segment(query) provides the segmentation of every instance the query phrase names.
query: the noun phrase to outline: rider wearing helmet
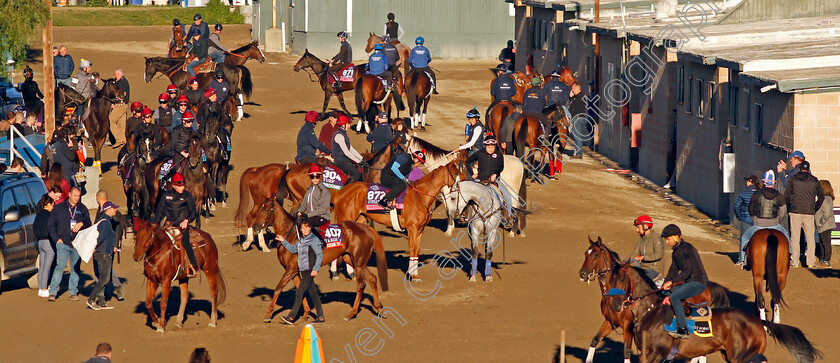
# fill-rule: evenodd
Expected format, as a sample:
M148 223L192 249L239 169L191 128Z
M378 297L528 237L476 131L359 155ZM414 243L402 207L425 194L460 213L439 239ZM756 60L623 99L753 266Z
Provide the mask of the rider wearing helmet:
M568 105L571 88L565 83L560 80L561 74L559 70L556 70L550 74L551 80L545 83L543 87L546 97L546 105L551 106L556 105L560 107ZM558 117L561 113L557 113Z
M661 286L664 280L664 261L662 261L664 254L664 242L661 236L653 232L653 222L651 218L645 214L635 219L633 223L640 238L627 259L631 264L631 266L640 268L649 279L655 283L657 288Z
M171 52L172 47L176 46L175 45L175 37L176 29L180 28L181 29L181 33L184 37L187 33L186 25L181 23L179 19L173 19L172 26L172 34L168 44L168 48Z
M176 101L179 97L179 89L176 85L172 84L171 83L168 87L167 85L166 93L168 94L169 98L169 104L172 109L177 109L177 103Z
M172 170L178 170L177 166L187 158L189 157L189 149L190 139L194 133L192 127L195 118L191 111L186 111L182 116L182 123L174 128L172 129L170 142L167 147L168 151L173 157L173 165Z
M173 120L172 124L174 128L183 123L183 116L189 109L190 102L188 98L184 95L180 95L176 101L176 107L173 113ZM193 131L197 131L197 127L194 121L191 127ZM194 116L194 115L191 111L190 114Z
M145 106L139 101L134 101L130 106L130 110L132 115L126 119L125 135L125 139L128 140L133 136L133 133L136 127L143 122L142 113Z
M221 109L217 94L214 88L207 88L204 92L204 99L199 106L196 116L196 121L200 130L206 124L207 120L214 115L221 114Z
M368 73L375 75L387 80L389 84L388 91L392 88L391 82L392 74L391 72L387 70L389 61L382 50L383 48L382 44L375 44L373 53L369 56L369 61L366 66Z
M492 101L485 114L489 120L489 112L498 102L505 101L515 104L515 102L511 99L517 94L516 81L512 74L508 73L508 68L503 64L499 64L496 68L496 78L492 83L490 92Z
M213 88L216 92L219 103L223 103L228 97L230 93L230 86L228 82L225 78L225 74L223 70L218 67L215 71L215 76L208 86L209 88Z
M322 170L317 163L311 163L308 174L311 181L311 185L307 189L301 202L293 214L299 217L303 214L306 214L308 220L313 228L320 228L328 224L331 218L330 211L331 194L328 188L322 182Z
M427 73L431 77L432 83L433 93L438 94L436 87L436 74L429 68L429 64L432 60L429 50L424 45L424 37L418 37L415 42L416 46L411 50L408 62L411 66L411 71L422 71Z
M337 124L338 128L333 135L331 141L331 154L334 159L334 165L341 169L349 178L346 184L361 180L363 176L356 165L365 161L360 153L352 147L346 131L349 130L350 120L345 114L339 116Z
M396 75L398 70L397 63L400 59L399 51L397 49L391 42L391 38L386 33L381 39L382 51L385 55L387 59L388 64L387 69L392 75Z
M483 139L484 151L475 152L466 159L467 166L477 162L478 166L478 171L472 175L473 179L482 182L496 182L504 168L504 155L496 149L497 141L491 132Z
M515 61L515 55L514 40L507 40L507 47L502 49L498 58L508 69L513 70L516 68L514 67Z
M187 38L192 38L191 34L195 30L199 30L202 40L208 40L210 33L208 23L204 22L200 13L196 13L194 16L194 23L190 26L189 30L185 35L185 41L191 41Z
M159 102L160 106L154 112L153 116L155 123L159 125L164 127L167 131L171 131L173 127L172 123L173 113L173 109L169 106L170 100L168 93L161 93L159 96Z
M187 53L194 58L187 66L187 70L191 77L195 77L196 75L194 68L207 60L208 56L208 42L207 38L202 37L200 30L191 28L191 32L190 33L193 40L193 45Z
M772 170L768 170L763 174L762 187L754 192L749 202L749 215L752 217L753 225L745 230L741 236L741 240L739 252L739 261L745 262L744 255L744 248L755 232L761 229L775 229L781 232L790 240L789 232L780 223L788 217L786 202L783 195L775 188L776 182L775 174Z
M315 126L319 118L317 111L308 111L305 116L305 122L298 133L296 141L297 149L296 161L301 164L308 163L314 163L317 161L316 150L319 150L323 153L329 155L331 151L315 136ZM316 228L321 225L315 224Z
M79 104L76 109L76 114L80 120L83 118L84 112L87 105L87 101L93 97L97 91L96 84L98 84L98 80L91 72L93 64L88 60L82 59L80 63L79 72L75 75L71 81L73 84L74 90L83 96L85 101Z
M414 151L410 153L402 153L393 158L382 170L381 179L381 185L391 188L378 203L384 210L391 210L389 203L401 193L405 190L410 181L408 178L409 173L416 167L420 166L426 162L425 154L425 150L420 151Z
M676 338L689 338L685 314L682 301L703 293L708 283L708 278L702 261L695 247L682 239L680 228L672 223L664 228L661 235L668 246L672 248L672 263L661 289L666 291L667 296L662 303L666 305L670 304L674 312L677 328L675 333L669 333Z
M468 123L465 128L465 133L466 143L459 146L458 150L468 150L472 154L479 150L479 149L483 143L484 135L484 130L483 125L480 120L480 115L475 107L467 112L466 116Z
M194 106L198 106L205 99L204 95L204 91L199 89L199 82L197 77L194 76L189 78L188 83L188 88L184 91L184 95L188 98L190 103L190 107Z
M405 32L398 23L394 21L395 17L393 13L388 13L387 16L388 21L385 25L383 32L383 34L389 36L393 40L398 40L403 36Z
M24 72L25 81L20 84L20 90L25 104L30 110L33 115L38 115L43 108L43 102L40 100L44 97L39 88L38 84L34 80L34 71L27 65ZM123 108L123 115L125 111Z
M328 73L332 76L334 81L333 86L336 89L340 89L341 85L336 73L352 62L352 49L347 39L347 34L344 30L336 34L340 43L340 51L328 62Z
M181 233L181 245L188 257L188 263L186 269L188 279L189 278L195 277L198 264L190 241L189 230L189 223L193 222L196 218L195 200L191 193L186 190L186 184L184 176L180 173L175 173L172 178L172 182L173 188L165 191L161 194L159 202L157 206L155 223L159 225L166 218L166 225L180 229ZM179 278L184 271L184 263L178 266L178 270L173 278L173 281Z
M230 52L227 48L222 45L220 37L223 28L222 24L217 23L214 28L214 32L209 35L209 54L212 59L219 64L224 63L225 55Z

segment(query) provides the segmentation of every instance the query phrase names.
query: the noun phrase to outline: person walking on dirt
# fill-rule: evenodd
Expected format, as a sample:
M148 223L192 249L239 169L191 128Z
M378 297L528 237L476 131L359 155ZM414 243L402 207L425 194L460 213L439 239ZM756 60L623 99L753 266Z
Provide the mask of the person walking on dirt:
M403 29L398 23L394 21L396 16L392 13L388 13L387 16L388 21L385 24L383 32L383 36L387 35L391 39L398 41L405 33Z
M193 43L192 46L188 52L188 55L192 56L193 60L187 64L187 70L191 77L195 77L196 73L194 67L200 65L206 61L208 57L208 40L202 36L201 32L197 29L192 29L190 33L193 39Z
M474 180L480 182L485 182L496 183L504 167L504 155L497 150L497 140L491 133L483 139L484 150L476 152L469 156L466 161L466 165L478 164L478 171L472 175Z
M95 250L93 254L94 261L98 268L98 279L87 301L87 306L93 310L109 310L114 308L106 304L104 291L105 285L109 283L112 277L112 269L113 255L117 250L114 244L114 233L111 222L119 207L112 202L108 201L103 204L102 209L102 213L97 220L98 224L97 228L98 234Z
M72 57L67 52L67 48L65 45L61 45L58 50L58 55L53 57L54 67L54 74L57 83L60 83L72 88L73 84L71 78L75 69L75 64Z
M739 222L740 232L742 242L740 246L739 254L739 258L735 265L740 266L744 264L745 258L743 236L744 232L751 227L754 223L750 215L749 210L750 202L753 195L758 189L760 186L758 177L754 175L751 175L746 178L746 188L739 193L733 206L733 211L736 218Z
M113 148L117 149L125 145L126 141L124 133L120 133L120 130L124 130L126 126L129 97L130 97L130 85L122 69L118 69L113 72L117 87L124 92L122 97L117 96L117 100L112 105L109 115L110 129L115 141Z
M295 160L300 164L317 162L316 150L319 150L323 153L328 155L332 152L315 136L315 125L318 120L318 113L315 111L308 111L305 116L305 122L298 133L296 142L297 148L297 153Z
M832 230L836 229L836 224L833 209L834 196L832 186L829 180L820 180L820 184L825 197L819 209L815 215L816 226L820 239L820 244L819 248L821 253L819 253L820 259L820 263L819 267L824 268L831 268L830 262L832 254L831 236Z
M297 244L291 244L284 238L282 233L277 233L275 239L278 241L290 252L298 255L298 265L301 281L295 293L295 300L289 315L287 316L281 316L281 320L284 324L293 325L296 319L303 300L304 294L308 294L314 306L317 313L317 317L313 324L324 324L325 320L317 286L314 282L314 277L316 277L320 269L323 259L322 249L320 240L312 231L311 223L307 220L300 221L300 230L301 236Z
M115 249L114 253L117 253L121 251L121 243L126 223L125 216L117 208L115 214L110 221L110 226L113 231L114 238L113 243ZM109 284L112 288L117 300L122 301L125 299L124 294L123 287L115 270L113 262L115 256L111 255L111 278ZM104 212L104 207L107 202L109 202L108 192L103 189L96 192L96 201L99 207L93 220L99 220ZM101 270L97 270L97 277L100 273Z
M86 361L81 363L110 363L112 358L112 346L108 343L101 343L97 345L95 355Z
M785 201L789 206L791 245L792 249L791 260L791 266L798 266L800 255L800 230L804 230L806 242L806 261L808 268L818 268L815 253L815 214L823 202L825 197L823 190L818 179L810 174L810 162L803 161L798 165L800 171L790 178L784 192Z
M340 43L340 50L328 63L328 73L332 76L334 81L332 85L337 91L342 87L336 72L343 70L342 69L352 62L352 48L347 40L347 32L343 31L336 34Z
M687 326L685 312L681 302L687 299L700 294L705 290L708 280L703 263L695 247L681 238L681 231L676 225L670 224L663 229L661 236L672 250L672 263L662 287L667 296L662 303L666 305L671 305L676 319L676 333L670 333L673 337L685 339L690 337Z
M225 57L229 52L228 48L224 47L221 42L220 36L223 28L222 24L217 23L214 28L214 32L209 35L209 55L215 62L219 64L224 63Z
M77 187L73 187L65 201L55 206L48 220L49 237L56 242L56 265L51 279L49 295L49 301L55 301L58 294L66 263L70 262L70 275L68 283L69 300L74 301L78 300L78 289L80 273L79 269L80 257L78 251L73 247L72 242L80 230L91 226L90 214L86 206L81 203L81 190Z
M371 143L371 153L375 155L376 154L391 143L392 135L392 130L391 126L388 122L388 114L381 110L376 117L378 124L371 133L367 135L366 140Z
M392 209L390 203L401 193L405 190L410 182L408 176L415 167L420 167L426 160L424 151L417 150L410 153L403 153L396 156L383 168L381 176L381 184L390 189L377 204L387 211Z
M155 224L160 225L165 217L166 223L166 227L174 227L180 229L181 235L181 244L187 255L188 259L186 269L188 278L195 277L198 266L193 248L190 242L189 229L189 223L193 222L196 218L195 207L195 200L191 193L186 190L186 184L184 176L180 173L175 173L172 178L172 184L173 188L163 192L157 207ZM172 280L178 279L184 271L184 264L182 262Z
M640 238L634 248L631 252L627 260L631 262L631 266L640 268L649 279L654 282L657 288L661 287L664 281L664 261L662 261L664 254L664 242L661 236L653 232L653 220L648 215L642 215L635 219L633 224Z
M353 148L347 135L347 131L349 128L350 122L349 118L340 117L337 123L339 127L332 136L331 145L332 156L334 159L334 165L341 169L349 178L346 184L362 180L362 175L357 166L365 160L355 148Z
M433 94L438 94L436 87L436 73L429 67L429 63L432 61L430 52L424 45L424 37L417 37L415 41L416 46L410 51L409 59L408 61L411 67L411 72L418 71L425 72L432 79L432 88Z

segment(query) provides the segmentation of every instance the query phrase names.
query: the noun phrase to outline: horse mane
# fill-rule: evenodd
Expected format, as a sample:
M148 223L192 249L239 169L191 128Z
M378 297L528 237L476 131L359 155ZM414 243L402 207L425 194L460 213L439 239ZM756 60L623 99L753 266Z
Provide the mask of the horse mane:
M414 136L410 138L408 145L408 149L416 151L417 150L425 150L427 162L435 163L439 161L444 161L449 153L450 152L433 144L419 137Z
M251 47L254 43L255 42L252 42L245 45L241 46L240 47L230 51L231 53L235 53L242 52L246 50Z

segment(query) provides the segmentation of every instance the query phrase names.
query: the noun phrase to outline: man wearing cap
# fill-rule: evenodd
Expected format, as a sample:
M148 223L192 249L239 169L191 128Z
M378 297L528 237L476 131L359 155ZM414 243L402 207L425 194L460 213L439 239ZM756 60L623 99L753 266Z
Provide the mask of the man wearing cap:
M75 67L75 64L72 57L67 52L67 47L64 45L60 45L58 55L53 57L54 70L54 74L57 83L61 83L68 87L73 87L72 78Z
M371 153L376 154L385 147L390 144L392 137L392 129L388 122L388 118L387 113L380 111L376 118L378 124L371 133L367 135L366 140L371 143Z
M193 39L193 43L188 53L194 59L189 63L187 65L187 70L191 77L195 77L196 75L194 68L207 60L208 56L208 40L202 36L201 32L197 29L191 29L191 35Z
M806 242L806 261L808 268L818 268L815 253L815 216L816 212L822 204L825 197L824 192L817 178L810 174L810 162L803 161L797 165L800 171L789 178L784 193L785 200L789 207L790 225L792 254L791 266L798 266L800 255L800 230L804 230Z
M663 284L664 280L664 261L662 261L664 254L664 242L661 236L653 231L653 220L648 215L642 215L635 219L633 224L640 238L627 259L633 267L640 268L649 279L654 282L657 288Z
M95 77L91 74L92 64L89 60L82 59L80 63L80 70L72 79L74 90L83 96L85 101L79 104L76 109L76 115L82 120L88 102L95 94L97 81Z
M339 112L335 111L328 112L328 121L322 127L320 131L318 139L329 150L331 150L331 140L332 136L337 128L338 128L337 123L339 117ZM347 118L347 116L342 114L341 116Z
M776 187L780 193L785 193L785 189L791 177L800 172L800 164L806 159L802 151L796 150L789 157L791 167L788 169L784 160L780 160L777 164Z
M687 327L685 312L681 302L702 293L706 288L708 281L704 266L695 247L681 238L681 231L676 225L670 224L663 229L662 236L668 246L672 248L672 263L661 289L666 291L666 297L662 303L666 305L671 305L675 315L677 328L675 333L670 333L673 337L686 339L690 337Z
M411 154L405 153L400 154L395 157L383 168L381 176L381 185L391 188L378 203L384 210L391 210L390 204L398 195L404 191L409 183L408 174L416 167L418 167L425 163L425 151L412 151Z
M210 83L207 87L214 89L216 92L219 103L224 103L228 96L230 91L230 87L229 83L225 80L225 76L224 71L220 68L215 69L215 77Z
M459 146L457 150L466 150L471 154L476 153L483 144L484 136L484 126L480 121L480 115L475 107L468 111L466 115L468 122L465 128L466 134L466 143Z
M746 188L739 193L734 204L733 209L734 214L739 223L740 231L742 239L745 232L748 229L754 224L749 212L750 202L753 195L758 189L760 186L758 177L754 175L750 175L745 178L746 184ZM742 243L740 251L739 258L736 265L743 265L744 261L744 254L743 250L744 246Z
M485 136L483 141L484 147L484 151L479 151L472 154L466 159L466 164L471 165L477 161L478 166L478 171L472 175L474 180L481 182L496 182L500 174L504 168L504 155L496 149L497 139L491 134Z
M316 150L319 150L323 153L329 155L331 151L315 136L315 124L317 123L319 116L316 111L308 111L305 116L305 122L299 131L296 141L297 149L296 161L301 164L317 162Z
M202 15L199 13L194 14L194 23L190 26L189 31L185 33L185 41L189 42L190 35L194 30L198 30L200 34L201 40L207 40L210 34L209 27L207 23L203 21Z
M126 142L124 133L120 133L119 130L124 130L126 126L126 122L130 92L130 85L122 69L118 69L113 72L117 87L125 94L121 97L117 96L117 102L113 102L109 115L110 129L115 141L113 148L121 148Z
M410 72L421 71L426 73L431 78L433 94L438 94L436 87L436 73L429 67L429 63L432 61L430 52L424 45L424 37L417 37L415 41L416 46L411 49L408 62L411 67Z
M111 228L114 232L114 254L120 252L122 239L126 223L125 216L117 210L115 216L111 217L110 222ZM114 267L114 256L112 253L111 258L111 278L108 284L112 287L118 301L122 301L125 299L123 287ZM98 208L94 220L98 221L103 216L106 203L109 203L107 191L102 189L97 192L95 197ZM95 265L95 270L97 277L101 273ZM117 209L120 207L110 203Z
M163 192L157 207L155 223L159 225L165 217L167 226L178 228L181 230L181 243L188 257L189 263L186 268L188 278L195 277L198 265L196 259L190 240L189 233L189 224L195 220L195 201L190 192L186 190L186 184L184 176L179 173L175 173L172 178L172 182L173 188ZM179 278L184 269L183 262L179 267L173 279L173 281Z
M336 73L341 70L347 65L352 62L352 49L347 39L347 32L342 31L336 34L340 43L340 50L328 63L328 72L334 79L333 87L337 90L341 88L339 78Z
M222 45L220 38L221 33L223 28L222 24L217 23L214 28L214 32L209 35L209 53L210 57L214 59L215 62L219 64L224 63L225 55L230 51Z
M788 231L782 227L781 221L787 219L787 207L783 196L779 191L774 188L775 182L775 175L771 169L763 174L763 186L752 194L748 203L748 213L752 221L752 225L743 231L741 235L739 254L739 261L742 268L746 262L744 249L748 242L757 230L769 228L775 229L781 232L790 240ZM793 245L789 243L789 250Z
M313 228L320 228L330 222L330 208L331 194L327 187L321 183L322 177L322 169L316 164L312 162L308 174L311 181L311 185L307 189L301 202L294 212L295 215L299 217L303 214L307 215L308 220Z
M168 93L161 93L159 96L159 102L160 106L154 111L153 116L154 122L159 125L164 127L168 132L171 132L173 128L173 109L169 105L170 100Z
M97 220L98 225L97 227L98 235L97 242L93 256L94 260L98 267L99 277L87 301L87 306L94 310L113 309L113 307L107 305L105 300L104 287L110 282L113 256L117 249L114 245L114 233L111 222L119 207L112 202L108 201L103 204L102 209L103 213Z
M560 80L561 75L559 70L555 70L550 75L552 79L544 84L543 88L545 95L547 107L554 106L561 107L567 105L570 95L571 88L565 83ZM557 113L558 115L554 121L558 120L563 117L561 113Z
M340 117L337 123L339 127L332 136L331 143L331 154L334 159L334 165L341 169L349 178L346 184L362 180L362 175L356 164L361 164L364 160L360 153L352 146L346 132L349 127L350 122L349 118L344 117Z
M187 97L190 103L190 107L194 106L198 106L205 98L204 91L199 89L199 82L197 76L189 77L188 86L183 95Z
M514 64L515 66L515 55L514 40L507 40L507 47L501 50L498 58L508 69L513 70L515 69Z

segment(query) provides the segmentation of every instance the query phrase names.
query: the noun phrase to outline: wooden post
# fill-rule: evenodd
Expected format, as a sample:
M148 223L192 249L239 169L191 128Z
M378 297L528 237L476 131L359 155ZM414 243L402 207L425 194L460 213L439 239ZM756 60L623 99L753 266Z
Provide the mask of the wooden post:
M596 90L595 94L601 93L597 91L600 86L600 37L596 32L594 35L596 44L595 45L595 72L593 72L594 80L594 85ZM596 122L593 128L593 151L597 151L599 144L599 131L598 126L599 122ZM594 22L599 24L600 20L600 0L595 0L595 7Z
M565 363L565 330L561 330L561 340L560 353L560 357L559 362L561 363Z
M45 143L50 140L55 129L55 109L54 100L55 86L54 67L52 53L52 22L51 18L52 0L44 0L51 17L46 23L43 30L43 74L44 84L43 82L44 97L43 101L45 136Z

